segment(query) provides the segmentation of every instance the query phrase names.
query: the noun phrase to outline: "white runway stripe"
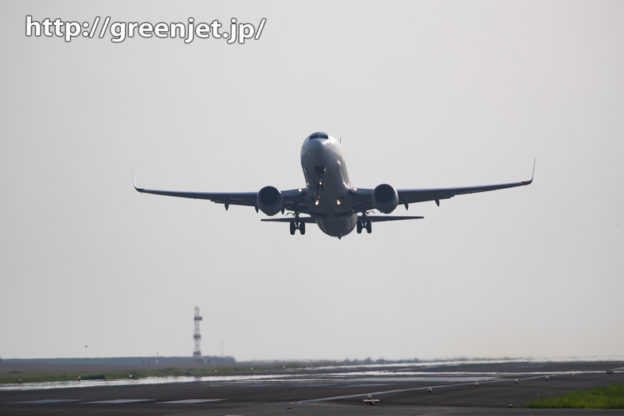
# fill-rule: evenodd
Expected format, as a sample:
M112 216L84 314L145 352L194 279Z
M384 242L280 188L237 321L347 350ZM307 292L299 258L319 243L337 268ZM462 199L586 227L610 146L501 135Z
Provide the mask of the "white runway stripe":
M306 403L330 401L357 398L364 398L370 396L368 395L376 396L400 393L415 391L423 391L432 387L435 389L442 389L456 387L474 386L474 383L457 383L453 384L440 385L428 386L423 386L411 388L397 389L382 391L362 393L347 395L327 397L316 399L302 400L295 403ZM481 383L485 384L496 383L504 381L504 379L489 379Z
M109 400L93 401L85 402L85 404L124 404L131 403L146 402L153 401L153 399L112 399L114 400Z
M79 399L41 399L43 400L23 401L13 402L16 404L47 404L68 403L77 402L82 401Z
M223 401L226 399L188 399L184 400L178 400L172 401L158 402L161 404L194 404L201 403L216 402Z
M27 405L48 404L76 403L89 404L125 404L147 402L154 401L154 399L115 399L107 400L87 401L79 399L41 399L39 400L23 401L13 402L13 404L23 404ZM161 404L195 404L215 402L225 401L227 399L217 398L208 398L204 399L188 399L169 401L157 402Z

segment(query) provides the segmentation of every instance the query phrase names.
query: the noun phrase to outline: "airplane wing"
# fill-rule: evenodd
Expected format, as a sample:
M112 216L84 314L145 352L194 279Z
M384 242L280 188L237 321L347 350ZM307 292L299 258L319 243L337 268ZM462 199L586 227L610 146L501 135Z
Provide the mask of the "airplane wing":
M368 215L367 214L366 219L371 222L375 222L396 221L401 220L418 219L422 219L425 217L421 216L396 216L372 215Z
M265 218L261 219L261 221L270 222L290 222L295 220L295 218L293 217L284 217L282 218ZM307 223L316 223L315 219L311 217L299 217L298 221L300 222Z
M445 188L404 189L397 189L398 199L398 204L408 206L408 204L429 201L435 201L438 206L441 199L449 199L457 195L485 192L528 185L532 183L534 174L535 165L534 163L531 179L523 181L489 185L463 187ZM365 211L374 209L372 202L372 197L373 189L362 189L358 188L350 191L356 200L355 207L357 211Z
M135 185L134 187L137 192L167 196L197 199L209 200L216 203L224 204L226 209L231 205L251 206L256 208L257 202L257 192L194 192L150 189L140 188ZM300 212L308 212L303 203L303 197L305 190L293 189L291 190L281 191L284 199L284 209Z
M376 222L393 221L413 219L423 219L423 216L387 216L367 215L366 218L371 222ZM285 217L281 218L267 218L261 219L261 221L272 222L290 222L294 220L294 217ZM316 223L316 219L311 217L300 217L299 220L300 222L311 223Z
M515 187L528 185L531 184L533 179L531 180L501 184L477 186L466 187L446 188L416 189L398 189L397 191L399 198L399 204L407 204L428 201L435 201L439 206L439 201L442 199L449 199L457 195L484 192Z

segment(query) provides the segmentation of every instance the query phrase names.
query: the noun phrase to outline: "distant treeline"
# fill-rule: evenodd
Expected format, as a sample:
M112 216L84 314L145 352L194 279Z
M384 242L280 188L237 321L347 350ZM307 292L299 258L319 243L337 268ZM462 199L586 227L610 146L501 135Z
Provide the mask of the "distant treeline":
M198 360L189 356L147 356L143 357L109 357L87 358L44 358L22 359L0 359L0 363L9 364L21 364L30 363L34 364L65 365L115 365L128 366L157 364L166 365L181 366L197 364ZM284 364L319 365L360 365L427 362L456 362L487 361L517 361L519 358L503 357L483 357L479 358L471 357L462 357L422 360L417 358L403 359L386 359L382 358L374 359L369 357L362 359L325 360L321 359L313 360L245 360L244 363ZM230 365L238 363L233 356L204 356L199 362L204 364L221 365Z
M147 365L153 364L166 365L192 365L198 361L193 357L153 357L109 357L87 358L47 358L25 359L0 359L0 363L5 364L23 364L30 363L34 364L65 365L103 365L124 366ZM218 365L222 364L227 365L236 363L235 358L231 356L206 356L201 358L202 362Z
M412 363L419 362L419 360L415 358L410 359L394 360L386 359L382 358L376 359L369 358L361 359L351 359L347 358L340 362L341 364L352 365L380 364L403 363Z

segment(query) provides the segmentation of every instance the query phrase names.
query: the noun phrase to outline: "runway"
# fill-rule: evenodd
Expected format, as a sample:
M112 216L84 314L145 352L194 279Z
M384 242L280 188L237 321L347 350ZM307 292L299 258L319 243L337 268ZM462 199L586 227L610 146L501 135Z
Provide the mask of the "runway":
M0 415L84 414L151 415L332 415L372 414L379 415L539 415L554 414L577 415L603 415L623 414L620 410L523 409L522 404L542 396L553 396L609 383L624 383L623 362L513 362L421 363L292 369L260 374L252 372L230 376L214 376L198 378L183 378L174 382L170 380L125 380L116 385L93 382L79 386L64 384L2 386L0 390ZM363 400L369 396L380 401L376 406L366 406Z

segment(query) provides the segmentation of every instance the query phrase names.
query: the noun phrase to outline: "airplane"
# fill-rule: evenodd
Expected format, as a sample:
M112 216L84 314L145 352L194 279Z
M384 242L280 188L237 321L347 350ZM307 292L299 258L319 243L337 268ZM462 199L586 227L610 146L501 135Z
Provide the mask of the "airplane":
M269 216L287 211L293 217L273 218L265 218L260 221L289 223L291 236L298 230L301 235L305 234L307 224L315 224L326 234L339 239L356 229L358 235L365 229L368 233L372 233L372 223L425 218L421 216L406 216L370 215L375 210L383 214L390 214L401 204L408 210L408 204L433 200L439 206L440 200L452 198L456 195L475 193L529 185L533 181L535 161L533 167L533 173L530 180L500 184L467 187L416 189L397 189L388 184L381 184L373 188L358 188L352 186L348 176L340 140L324 132L314 132L305 139L301 149L301 163L306 184L303 188L285 190L281 191L273 186L265 186L257 192L193 192L147 189L134 186L135 190L142 193L188 198L211 200L216 203L224 204L226 210L232 205L251 206Z

